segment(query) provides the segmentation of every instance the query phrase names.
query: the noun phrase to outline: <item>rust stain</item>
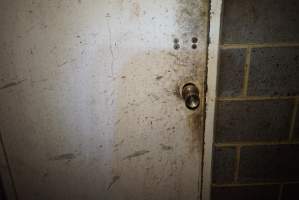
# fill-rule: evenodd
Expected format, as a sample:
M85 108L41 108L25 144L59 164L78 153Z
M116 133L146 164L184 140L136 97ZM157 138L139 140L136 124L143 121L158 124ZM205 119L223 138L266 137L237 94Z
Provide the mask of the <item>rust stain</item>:
M188 119L188 124L191 130L192 135L191 136L191 147L190 152L194 152L195 150L197 151L201 151L201 148L200 148L202 141L202 116L199 111L194 113L188 116L187 121Z
M124 158L123 160L130 159L141 156L150 152L151 151L145 150L139 150L141 151L137 151L132 154L129 155Z
M140 15L141 10L140 5L141 4L137 1L136 1L132 3L132 14L137 17L141 16Z
M174 127L177 122L168 119L175 113L174 119L182 113L185 117L185 111L181 106L183 102L180 92L180 80L184 80L186 76L189 77L194 66L182 67L176 64L177 59L185 59L189 62L199 58L192 52L188 51L182 55L177 55L171 52L158 52L146 51L135 54L124 64L120 74L127 77L125 84L120 77L115 83L118 91L116 105L118 109L117 116L123 120L116 126L116 132L114 138L114 143L119 144L124 139L126 139L126 145L121 145L118 151L113 152L112 168L115 174L122 174L122 182L133 178L137 175L131 171L132 167L139 168L143 167L143 164L156 166L156 155L148 153L157 151L151 146L149 150L146 147L155 135L146 133L152 133L161 132L157 150L165 154L172 153L175 148L168 138L174 136L169 132L176 131L175 128L165 131L165 129ZM201 149L200 123L195 116L190 116L189 118L177 118L184 121L178 122L183 124L188 136L181 137L188 139L185 141L176 141L184 146L182 150L188 154L183 158L176 158L178 163L187 159L192 159L191 163L197 164ZM170 105L175 105L173 110L163 109L169 106L162 107L160 103L164 101ZM181 177L179 169L172 172L174 177ZM161 163L166 162L170 162L167 155L161 158ZM158 60L156 68L153 70L149 64ZM163 166L158 165L154 170L156 172L163 171ZM150 181L155 181L154 177L147 175L146 178ZM139 183L138 179L131 185L135 188ZM159 103L153 103L158 97L160 98ZM156 78L161 75L164 76L158 81ZM190 177L182 177L180 182ZM195 179L192 174L190 179ZM126 95L130 91L131 96ZM125 110L130 113L124 113ZM162 183L167 180L161 180ZM132 150L134 147L137 151ZM166 122L163 126L162 122ZM150 156L153 156L151 161Z

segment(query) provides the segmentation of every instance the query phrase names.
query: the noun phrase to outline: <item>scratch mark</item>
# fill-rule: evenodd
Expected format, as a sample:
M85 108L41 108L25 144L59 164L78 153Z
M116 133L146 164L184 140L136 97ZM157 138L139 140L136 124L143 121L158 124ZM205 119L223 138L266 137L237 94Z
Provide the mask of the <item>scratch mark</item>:
M72 153L65 153L67 154L63 154L55 156L51 158L50 159L50 160L55 161L63 160L67 160L69 161L76 158L76 157L77 156Z
M163 78L163 76L158 76L157 75L156 80L159 80Z
M168 55L173 57L177 59L178 60L179 60L179 56L176 55L170 52L168 52Z
M115 148L123 144L125 140L124 139L119 142L120 143L114 144L114 146Z
M67 64L68 63L72 63L77 60L73 58L74 59L72 59L69 61L65 61L62 63L58 65L57 66L57 67L61 67Z
M156 101L160 99L160 97L159 96L152 93L148 94L148 96L152 98L153 101Z
M25 33L27 33L31 32L36 26L37 25L33 25L30 27L26 30L25 29Z
M114 124L116 125L120 123L121 119L118 119Z
M145 150L139 150L141 151L137 151L132 154L129 155L124 158L123 160L130 159L140 156L141 156L150 152L151 151Z
M108 187L107 186L107 191L109 191L114 184L120 179L120 176L113 176L112 180Z
M58 67L61 67L68 63L68 61L66 61L58 65Z
M108 32L109 34L109 47L110 53L112 58L110 66L111 72L112 77L114 77L114 61L115 59L113 50L112 45L112 36L110 24L109 19L107 21Z
M163 150L167 150L165 151L169 150L172 150L174 148L172 146L164 145L165 144L160 144L160 145L162 149Z
M24 80L13 82L7 84L2 86L1 88L0 86L0 90L12 87L16 86L20 84L26 80L25 78Z
M124 40L125 40L125 39L130 33L130 31L129 31L125 33L118 39L117 40L118 45L119 44Z
M31 83L35 84L36 83L45 82L49 80L47 79L43 79L39 80L32 80Z

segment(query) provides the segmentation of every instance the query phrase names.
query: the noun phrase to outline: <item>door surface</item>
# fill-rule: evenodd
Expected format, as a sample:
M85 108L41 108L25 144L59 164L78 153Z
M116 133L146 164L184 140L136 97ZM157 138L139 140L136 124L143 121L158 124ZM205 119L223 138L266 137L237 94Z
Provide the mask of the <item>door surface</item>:
M208 13L208 0L25 0L0 0L0 129L14 184L18 199L25 200L99 200L191 200L200 199L201 188L205 78L206 72ZM200 106L193 110L187 108L181 94L182 85L191 82L198 87L200 99Z

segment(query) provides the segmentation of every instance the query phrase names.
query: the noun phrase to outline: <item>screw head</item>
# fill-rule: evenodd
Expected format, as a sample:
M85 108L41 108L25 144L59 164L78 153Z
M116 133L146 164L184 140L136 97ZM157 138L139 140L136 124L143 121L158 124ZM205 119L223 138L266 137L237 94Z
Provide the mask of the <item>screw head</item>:
M193 42L191 43L197 43L198 42L198 38L194 37L193 37L191 41Z
M174 44L174 47L172 47L176 50L177 50L181 47L180 46L179 44Z

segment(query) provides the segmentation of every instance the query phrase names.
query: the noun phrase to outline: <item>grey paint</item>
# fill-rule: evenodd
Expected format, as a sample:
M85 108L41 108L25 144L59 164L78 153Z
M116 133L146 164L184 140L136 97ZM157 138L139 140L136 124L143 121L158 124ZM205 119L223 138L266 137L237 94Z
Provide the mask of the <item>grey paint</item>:
M294 198L298 197L299 193L298 191L299 185L298 183L293 183L295 184L285 184L283 187L281 199L284 200L294 199Z
M242 93L244 74L245 59L246 49L222 49L220 53L220 57L219 61L220 63L219 70L218 91L218 96L222 97L225 96L240 96Z
M282 47L280 48L262 48L252 49L250 70L249 77L248 90L248 94L254 96L294 96L299 94L299 85L298 81L299 73L299 47Z
M218 187L213 187L212 192L212 200L237 200L241 199L246 200L274 200L278 199L279 195L279 191L280 185L276 184L277 185L269 185L249 186L238 186Z
M297 106L296 114L296 118L294 124L294 131L293 129L294 138L295 140L299 140L299 116L298 112L299 114L298 109L299 109Z
M299 151L299 144L287 144L283 145L276 145L254 146L241 147L240 162L239 181L244 183L253 182L275 182L282 181L286 182L291 181L297 181L299 177L299 170L298 172L299 164L299 159L298 155Z
M299 23L298 19L299 15L299 2L296 0L244 0L224 0L222 38L223 43L232 43L236 44L245 43L265 43L288 42L299 42Z
M64 0L42 1L11 1L5 0L0 2L0 46L0 113L0 126L13 173L16 189L19 199L120 199L199 199L201 184L201 174L205 68L206 63L208 4L207 0L198 0L188 1L182 0L148 1L134 0L70 1ZM187 110L177 91L181 84L190 80L194 81L199 88L202 99L201 107L195 111ZM191 49L191 37L199 38L197 50ZM178 51L173 49L173 38L179 38L181 47Z
M247 142L266 141L282 141L288 139L290 130L290 122L292 117L294 106L294 100L248 100L246 101L226 101L218 102L218 108L216 116L216 122L215 141L216 143L233 142L239 142L243 141Z
M234 179L237 162L236 157L237 153L235 147L230 147L224 148L218 147L214 147L213 156L214 156L213 161L213 183L220 184L233 182Z

